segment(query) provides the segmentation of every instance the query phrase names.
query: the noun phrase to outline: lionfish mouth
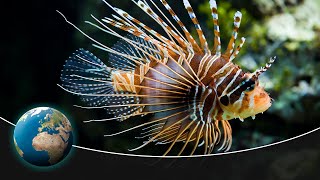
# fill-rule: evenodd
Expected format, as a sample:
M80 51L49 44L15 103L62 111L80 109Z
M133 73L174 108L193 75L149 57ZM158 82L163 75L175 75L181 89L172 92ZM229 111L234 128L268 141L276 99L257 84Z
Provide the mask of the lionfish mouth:
M218 22L217 5L215 0L209 0L214 26L213 32L214 36L214 46L210 48L196 16L188 0L182 1L195 27L200 44L196 41L171 7L165 0L160 0L162 6L168 11L166 16L154 1L138 0L131 1L143 10L146 16L151 17L166 34L161 34L123 10L112 6L106 0L102 1L117 14L110 18L99 19L92 15L96 23L85 21L89 24L120 39L110 48L92 37L66 19L64 15L58 11L63 16L67 22L88 38L94 42L93 46L109 53L109 58L106 64L92 53L83 49L79 49L68 58L61 74L61 88L80 97L87 105L77 107L92 109L100 108L105 109L113 118L85 121L85 123L110 120L125 121L133 117L140 117L144 120L140 124L116 133L105 135L106 137L113 136L137 129L142 131L138 139L145 139L142 145L129 151L138 150L152 143L169 145L163 156L171 153L192 155L196 153L209 154L215 151L227 151L231 148L232 140L231 124L223 117L224 112L219 97L235 92L232 88L237 88L239 81L245 74L232 61L238 54L246 39L242 37L236 49L235 45L242 16L241 12L237 11L234 17L234 28L229 43L225 52L221 52L220 32ZM123 36L110 27L115 27L119 30L125 31L129 35ZM258 76L270 66L266 66L265 68L255 72L252 76ZM179 25L175 27L171 21L175 21Z

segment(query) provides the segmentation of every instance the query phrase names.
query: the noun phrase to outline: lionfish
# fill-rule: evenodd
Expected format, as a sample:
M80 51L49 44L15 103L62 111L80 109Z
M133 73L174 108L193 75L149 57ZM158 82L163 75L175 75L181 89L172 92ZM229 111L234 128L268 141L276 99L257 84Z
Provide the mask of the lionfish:
M214 32L213 48L210 49L198 20L188 0L183 0L183 4L195 27L198 37L197 41L190 33L174 11L165 0L159 0L168 12L167 17L153 0L130 0L139 7L163 29L164 34L159 33L121 9L114 7L106 1L102 1L118 14L112 14L113 18L106 17L101 20L91 15L97 23L85 22L119 39L111 48L88 35L69 21L58 11L68 23L78 30L85 36L94 42L93 46L109 53L108 66L87 50L79 49L68 58L61 73L62 88L66 91L79 96L88 106L82 108L103 108L114 117L108 119L87 121L85 122L113 120L125 121L130 118L138 116L142 122L135 126L116 133L104 136L113 136L137 129L141 129L141 136L135 138L145 138L141 146L128 150L132 151L137 150L151 143L160 144L169 144L163 156L167 155L178 142L182 142L180 151L176 155L185 153L186 146L191 146L188 154L193 155L198 147L203 147L204 154L209 154L219 145L218 151L229 151L232 143L232 129L229 120L238 118L242 120L248 117L252 117L267 110L272 105L272 99L263 87L259 86L258 77L270 68L276 57L274 57L263 67L251 73L245 72L237 65L232 62L238 54L246 39L241 37L239 45L235 49L235 45L242 16L241 12L237 11L234 16L234 26L232 35L226 50L222 53L217 10L217 4L215 0L209 0L214 26ZM126 36L121 35L110 27L115 27L126 32ZM174 20L178 26L173 25Z

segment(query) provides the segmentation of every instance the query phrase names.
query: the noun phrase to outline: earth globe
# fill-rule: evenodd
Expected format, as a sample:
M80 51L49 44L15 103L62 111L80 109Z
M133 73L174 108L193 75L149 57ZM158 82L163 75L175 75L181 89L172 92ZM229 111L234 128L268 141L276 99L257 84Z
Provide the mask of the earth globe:
M28 111L22 115L16 124L13 137L15 147L18 153L24 160L33 165L38 166L49 166L54 165L58 163L64 159L69 153L73 143L73 137L72 128L71 124L65 115L59 111L53 108L49 107L37 107Z

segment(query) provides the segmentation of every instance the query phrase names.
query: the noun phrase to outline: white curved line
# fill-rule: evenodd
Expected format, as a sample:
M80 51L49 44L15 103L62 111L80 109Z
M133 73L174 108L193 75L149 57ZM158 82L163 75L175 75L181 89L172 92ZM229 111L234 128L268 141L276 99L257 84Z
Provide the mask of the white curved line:
M1 117L0 118L0 119L4 121L13 126L17 126L15 124Z
M146 155L132 154L120 153L108 151L105 151L96 149L88 148L76 145L71 145L76 148L90 151L95 152L110 154L114 155L118 155L136 157L155 158L189 158L214 156L230 154L239 153L243 152L250 151L267 147L279 144L290 141L309 134L314 132L320 129L320 127L317 128L310 131L294 137L288 139L273 143L257 147L246 149L228 152L217 153L213 154L198 155L186 156L160 156ZM6 122L11 125L16 126L16 125L9 121L1 117L0 118L0 119Z
M288 139L273 143L257 147L246 149L228 152L217 153L213 154L200 155L184 156L160 156L146 155L132 154L120 153L108 151L106 151L95 149L83 147L82 146L72 145L73 147L85 150L96 152L109 154L116 155L128 156L135 157L155 158L190 158L203 157L214 156L230 154L239 153L243 152L250 151L267 147L279 144L290 141L309 134L314 132L320 129L320 127L310 131L294 137Z

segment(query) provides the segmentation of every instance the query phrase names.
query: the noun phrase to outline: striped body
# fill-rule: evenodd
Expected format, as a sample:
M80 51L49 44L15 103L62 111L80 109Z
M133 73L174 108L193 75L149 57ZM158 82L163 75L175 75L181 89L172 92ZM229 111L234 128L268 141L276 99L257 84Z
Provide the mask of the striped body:
M82 108L104 108L115 117L106 120L116 120L123 121L134 116L146 117L143 123L123 131L105 136L111 136L127 132L131 130L140 128L142 132L138 138L143 138L147 140L140 146L131 150L137 150L153 142L160 144L170 144L164 155L168 154L176 143L182 140L181 149L177 155L182 154L191 141L193 145L191 148L190 155L194 154L198 147L204 146L204 155L213 152L216 145L220 145L219 150L229 151L232 143L231 127L228 120L236 118L243 119L265 111L271 106L271 98L259 85L258 76L269 68L275 59L270 59L266 66L252 73L243 72L240 67L232 62L239 52L246 39L242 38L236 49L235 44L242 16L240 12L236 12L234 18L234 29L226 51L221 53L220 32L218 22L217 5L214 0L209 0L214 26L214 47L210 49L194 12L188 0L182 1L196 29L200 44L194 39L167 2L163 0L159 2L167 9L173 20L177 23L181 30L177 29L165 14L161 11L156 3L150 0L150 4L146 1L132 1L138 6L149 16L155 20L166 33L160 34L126 12L112 6L105 1L107 5L117 13L113 18L105 18L101 21L93 16L99 24L88 23L121 39L111 48L92 38L68 21L67 22L72 25L95 43L94 46L109 53L108 67L99 59L89 52L81 49L75 52L67 61L62 72L61 79L63 83L61 87L67 91L80 96L90 106ZM127 32L128 36L122 36L107 26L108 24ZM159 10L161 17L154 11ZM103 120L93 120L88 122Z

